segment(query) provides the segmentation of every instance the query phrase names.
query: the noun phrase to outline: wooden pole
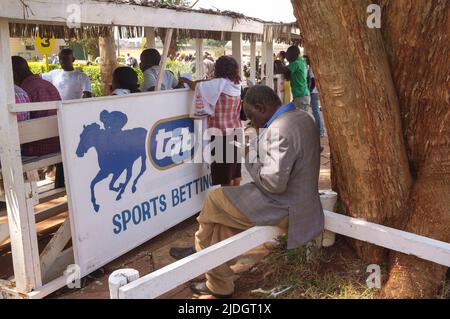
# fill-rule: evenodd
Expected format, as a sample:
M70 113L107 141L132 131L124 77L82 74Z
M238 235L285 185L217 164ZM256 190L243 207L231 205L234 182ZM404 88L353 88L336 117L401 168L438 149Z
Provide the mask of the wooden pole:
M15 103L10 49L9 42L9 28L8 21L0 18L0 72L3 76L0 79L0 156L5 193L9 228L13 261L14 275L17 291L24 293L30 292L34 288L42 286L36 231L32 198L27 198L23 174L17 119L15 113L9 113L7 105Z
M265 43L266 49L266 79L267 77L266 85L274 89L274 72L273 45L273 41L271 40Z
M251 41L250 46L250 79L253 84L256 84L256 66L257 68L256 61L256 41Z
M268 26L267 37L264 44L265 48L266 58L266 85L274 89L274 63L273 52L274 54L273 45L273 28L270 26Z
M119 27L115 27L114 30L115 28L115 32L117 35L117 43L116 41L117 45L116 43L117 49L117 58L120 58L120 38Z
M203 39L195 39L196 49L196 78L197 80L201 80L203 77L204 72L203 67L203 54L204 50L203 43Z
M261 57L260 61L261 67L261 81L264 77L266 80L267 83L267 75L265 72L265 67L267 58L266 49L266 44L265 42L261 42Z
M169 52L173 31L173 29L168 29L166 33L164 45L163 52L161 59L157 82L155 89L155 91L159 91L160 90L167 62L168 50Z
M113 72L117 65L117 60L115 44L114 33L111 27L108 34L99 38L99 45L101 61L101 77L103 85L103 95L106 96L111 94L112 76Z
M233 32L232 35L232 55L236 60L240 67L240 77L242 78L243 71L242 56L243 52L242 47L242 34L237 32Z

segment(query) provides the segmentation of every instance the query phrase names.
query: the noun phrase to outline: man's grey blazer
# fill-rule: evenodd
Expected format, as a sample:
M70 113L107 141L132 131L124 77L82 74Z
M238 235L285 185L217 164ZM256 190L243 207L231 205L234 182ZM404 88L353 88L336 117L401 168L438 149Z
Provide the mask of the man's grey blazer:
M247 159L245 164L248 171L253 178L253 182L239 186L224 188L224 193L256 226L273 226L279 224L284 217L288 216L289 225L288 232L288 248L290 249L302 246L319 235L324 228L324 216L318 191L318 183L320 168L320 141L319 132L313 119L309 114L301 110L295 109L281 115L272 123L268 129L258 135L257 142L259 150L259 162L254 163L252 156L257 152L250 152L250 163Z

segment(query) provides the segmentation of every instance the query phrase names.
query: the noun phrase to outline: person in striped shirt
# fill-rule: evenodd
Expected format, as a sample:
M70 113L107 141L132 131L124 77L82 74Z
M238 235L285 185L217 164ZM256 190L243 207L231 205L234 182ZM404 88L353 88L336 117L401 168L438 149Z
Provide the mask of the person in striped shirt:
M17 104L26 103L30 103L30 99L28 95L23 89L16 85L14 85L15 95L15 103ZM17 119L18 121L22 121L29 120L30 116L29 117L29 112L18 112L17 115Z

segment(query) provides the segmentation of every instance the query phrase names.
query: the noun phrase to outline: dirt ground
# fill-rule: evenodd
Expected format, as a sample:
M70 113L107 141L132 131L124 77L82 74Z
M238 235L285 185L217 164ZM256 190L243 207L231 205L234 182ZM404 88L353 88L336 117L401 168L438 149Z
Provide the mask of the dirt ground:
M115 270L123 268L132 268L138 270L141 276L145 275L172 263L176 261L169 255L170 248L174 246L188 247L192 245L194 240L194 234L197 228L197 224L194 216L113 261L81 280L81 289L62 288L46 298L71 299L90 299L109 298L108 277ZM236 274L246 274L237 279L236 298L255 298L248 292L259 287L261 279L254 278L254 284L252 284L252 276L247 273L253 266L267 256L273 248L269 244L257 248L242 256L234 267ZM37 225L40 250L43 249L59 225L68 214L63 213ZM330 158L327 138L323 138L321 143L325 147L322 153L319 189L330 189ZM0 248L0 279L8 279L13 275L10 248L8 243L1 243ZM160 297L163 298L177 298L182 299L191 298L192 294L185 283ZM245 170L243 176L243 183L250 181L250 178ZM0 218L0 223L7 222L5 218ZM53 203L59 202L57 198Z

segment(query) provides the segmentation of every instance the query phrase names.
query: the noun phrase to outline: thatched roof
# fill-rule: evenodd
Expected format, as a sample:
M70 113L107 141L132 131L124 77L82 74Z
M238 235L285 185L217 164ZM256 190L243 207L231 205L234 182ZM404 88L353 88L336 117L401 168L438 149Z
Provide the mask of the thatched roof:
M295 42L301 45L302 39L299 30L295 23L283 23L267 22L260 19L249 17L242 14L230 11L223 11L208 9L193 9L180 6L162 4L158 2L145 0L95 0L101 2L120 4L126 4L188 12L192 12L225 16L238 20L250 20L259 22L264 24L264 30L263 34L243 33L244 40L252 40L261 41L271 37L271 32L275 41L281 43L288 43ZM10 22L10 36L25 38L34 37L39 34L45 37L52 37L66 39L74 38L78 39L86 37L97 37L107 35L111 30L108 26L83 25L79 28L69 28L65 25L57 24L54 25L46 24L24 23ZM177 29L173 31L181 38L199 38L219 40L231 40L231 32L209 31L190 29ZM133 38L143 36L143 28L135 26L119 26L119 33L122 38ZM156 35L160 36L164 31L156 29Z

